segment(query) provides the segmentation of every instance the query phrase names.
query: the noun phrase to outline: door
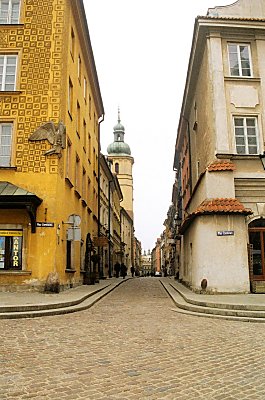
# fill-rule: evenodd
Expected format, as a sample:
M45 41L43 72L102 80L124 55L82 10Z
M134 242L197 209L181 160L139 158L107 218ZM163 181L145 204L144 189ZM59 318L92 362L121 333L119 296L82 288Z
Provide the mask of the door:
M265 280L265 222L263 219L259 219L252 222L249 226L249 242L251 250L252 262L251 270L250 276L252 281Z

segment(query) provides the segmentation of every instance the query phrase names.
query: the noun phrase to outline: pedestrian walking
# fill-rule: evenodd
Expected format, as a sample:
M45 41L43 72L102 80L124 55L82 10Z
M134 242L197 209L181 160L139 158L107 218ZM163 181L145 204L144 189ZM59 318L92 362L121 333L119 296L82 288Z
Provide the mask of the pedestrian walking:
M117 261L114 266L114 269L116 278L118 278L120 273L121 266L119 262Z
M135 272L135 268L132 266L130 269L132 277L134 277Z
M120 266L121 270L120 268L121 272L121 276L123 277L123 280L127 274L127 268L125 264L123 263L121 263L121 268Z

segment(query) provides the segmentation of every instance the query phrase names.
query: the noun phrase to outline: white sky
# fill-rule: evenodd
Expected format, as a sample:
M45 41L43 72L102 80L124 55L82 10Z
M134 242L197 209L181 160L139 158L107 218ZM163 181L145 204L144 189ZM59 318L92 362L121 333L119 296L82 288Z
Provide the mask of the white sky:
M156 240L164 230L163 223L170 205L174 179L173 164L176 136L188 64L195 18L199 15L205 15L210 7L232 4L233 0L105 0L83 0L86 10L88 24L98 75L105 112L105 120L101 125L101 142L103 154L107 154L106 148L113 140L113 127L117 122L117 110L119 105L121 114L121 121L125 128L125 142L129 144L135 162L133 167L135 236L142 242L142 250L153 249Z

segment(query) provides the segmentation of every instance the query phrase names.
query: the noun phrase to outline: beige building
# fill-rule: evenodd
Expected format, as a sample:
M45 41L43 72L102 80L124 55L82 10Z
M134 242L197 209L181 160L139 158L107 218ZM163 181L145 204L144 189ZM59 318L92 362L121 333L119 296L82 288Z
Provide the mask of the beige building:
M151 276L152 270L152 264L151 253L149 249L148 251L144 251L142 255L142 264L141 275L146 276Z
M264 58L265 50L265 0L240 0L228 6L216 7L208 10L207 16L196 19L176 144L174 167L176 171L178 195L176 199L177 219L181 218L182 223L178 232L181 236L178 248L180 247L180 278L195 290L200 290L202 284L210 292L265 292L265 259L264 255L265 237L265 203L264 199L265 187L265 173L262 161L264 152L265 124L264 116L265 78Z

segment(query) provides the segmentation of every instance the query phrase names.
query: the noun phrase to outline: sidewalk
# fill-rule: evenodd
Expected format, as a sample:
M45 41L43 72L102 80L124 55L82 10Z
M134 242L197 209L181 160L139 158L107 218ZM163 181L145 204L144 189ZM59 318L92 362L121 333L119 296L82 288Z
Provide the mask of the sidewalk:
M225 319L239 320L247 322L265 322L265 294L201 294L195 293L177 281L172 277L167 278L161 278L160 281L172 299L176 306L176 311L191 315L220 318Z
M110 279L103 280L93 285L84 285L71 289L66 290L59 293L22 292L0 292L0 319L21 318L29 318L41 316L56 315L80 311L89 308L107 294L113 290L122 283L126 282L129 278L124 279L120 278L112 278Z

